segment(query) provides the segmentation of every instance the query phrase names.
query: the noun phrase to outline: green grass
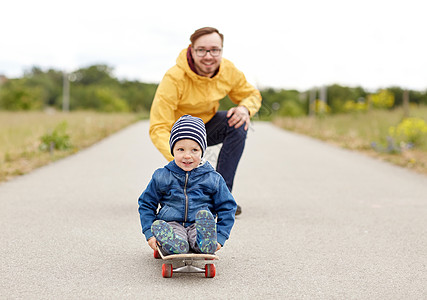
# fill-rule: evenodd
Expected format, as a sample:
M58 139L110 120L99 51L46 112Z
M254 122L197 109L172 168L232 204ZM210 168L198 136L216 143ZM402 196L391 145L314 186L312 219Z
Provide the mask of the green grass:
M5 181L19 175L25 174L36 168L74 153L93 144L111 134L135 122L144 116L128 113L102 113L82 111L69 113L53 112L48 113L44 112L18 112L0 111L0 182ZM42 136L50 133L62 122L66 123L66 131L70 138L71 148L66 150L42 151L39 148Z
M375 151L372 146L372 141L386 148L389 133L389 127L398 125L402 121L404 114L402 109L396 109L391 111L385 110L373 110L364 113L362 112L349 114L333 115L318 117L288 118L275 118L273 122L278 126L288 130L310 136L345 148L362 152L368 155L376 157L404 167L410 168L420 173L427 174L427 135L422 143L413 149L405 150L400 153L389 153L381 151ZM427 123L427 107L423 106L420 107L412 106L410 110L410 116L424 119Z

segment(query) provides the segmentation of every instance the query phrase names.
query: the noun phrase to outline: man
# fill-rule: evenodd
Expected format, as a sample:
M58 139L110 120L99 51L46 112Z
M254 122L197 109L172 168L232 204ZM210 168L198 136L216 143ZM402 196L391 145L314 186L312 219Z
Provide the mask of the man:
M173 160L169 146L170 131L175 121L183 115L190 115L201 118L206 126L208 146L223 144L218 157L216 169L224 178L228 188L231 192L237 167L244 149L247 132L250 124L250 119L260 108L262 99L259 91L248 83L243 73L236 68L229 60L222 58L223 43L224 37L217 29L210 27L205 27L195 31L190 38L192 44L186 49L182 50L176 61L176 65L168 70L158 87L152 105L150 115L150 136L153 143L169 162ZM219 103L227 94L236 106L227 111L218 111ZM237 207L236 215L241 213L241 206Z

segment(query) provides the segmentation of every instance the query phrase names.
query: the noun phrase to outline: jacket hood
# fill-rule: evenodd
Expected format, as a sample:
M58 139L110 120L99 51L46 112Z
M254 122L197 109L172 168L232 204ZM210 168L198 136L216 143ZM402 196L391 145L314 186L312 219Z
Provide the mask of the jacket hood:
M210 78L209 77L201 76L196 73L191 69L187 60L187 50L188 52L190 45L189 47L182 50L179 55L176 61L177 66L183 70L186 74L188 76L192 79L195 80L213 80L218 77L218 76L221 71L223 65L224 59L223 57L217 74L214 77Z
M215 171L214 169L208 161L207 160L204 164L188 172L193 176L201 175L210 172ZM183 170L176 164L174 160L172 160L164 167L174 173L178 174L179 175L185 175L187 172Z

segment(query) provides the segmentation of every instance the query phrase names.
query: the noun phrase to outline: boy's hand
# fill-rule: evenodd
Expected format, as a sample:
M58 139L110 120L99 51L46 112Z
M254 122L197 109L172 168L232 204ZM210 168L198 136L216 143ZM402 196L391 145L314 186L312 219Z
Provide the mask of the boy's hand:
M149 245L153 250L157 250L157 241L155 237L152 237L147 241Z
M221 244L217 243L217 247L216 251L218 251L222 248Z

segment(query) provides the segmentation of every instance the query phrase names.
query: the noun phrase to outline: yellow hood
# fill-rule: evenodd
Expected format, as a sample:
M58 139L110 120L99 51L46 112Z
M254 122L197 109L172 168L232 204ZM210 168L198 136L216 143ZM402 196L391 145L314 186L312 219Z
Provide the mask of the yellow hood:
M261 105L261 96L258 90L248 83L243 73L236 68L229 60L222 58L218 73L212 78L201 76L192 71L189 66L187 60L187 49L183 49L176 60L176 65L167 71L164 77L158 87L152 105L150 115L150 136L154 144L159 150L168 160L172 160L173 158L170 152L169 143L170 131L175 121L183 115L188 114L200 118L206 123L214 116L218 109L219 105L219 101L228 95L232 102L246 107L252 116L258 111Z

